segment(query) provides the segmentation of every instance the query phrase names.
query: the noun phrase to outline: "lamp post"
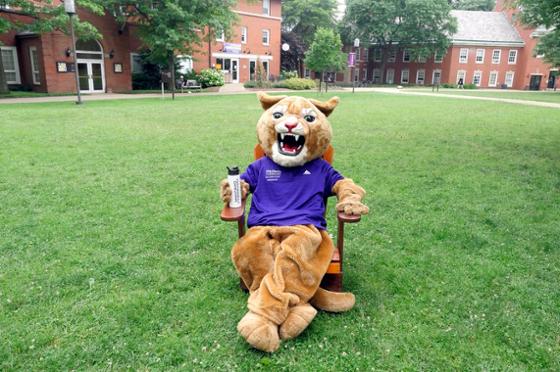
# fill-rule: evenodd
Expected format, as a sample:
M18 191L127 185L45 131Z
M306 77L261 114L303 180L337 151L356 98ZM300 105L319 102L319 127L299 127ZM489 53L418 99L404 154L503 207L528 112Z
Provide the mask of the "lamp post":
M79 83L79 79L77 63L76 48L76 44L74 28L73 23L73 18L76 13L74 0L64 0L64 4L65 12L69 15L70 21L70 26L72 42L72 52L73 58L75 79L77 95L77 99L76 104L82 104Z
M353 88L352 92L354 93L355 91L355 86L356 80L355 71L356 69L357 57L354 62L354 64L352 72ZM355 38L353 46L353 52L355 56L356 54L356 48L359 48L360 44L360 42L359 38Z

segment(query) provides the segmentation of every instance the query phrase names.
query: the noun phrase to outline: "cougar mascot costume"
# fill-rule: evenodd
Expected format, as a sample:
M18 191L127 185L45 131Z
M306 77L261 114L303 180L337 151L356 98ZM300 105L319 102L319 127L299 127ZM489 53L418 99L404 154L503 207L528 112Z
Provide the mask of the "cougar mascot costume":
M258 98L265 111L258 122L257 131L258 140L266 156L252 163L241 176L243 196L253 192L247 232L232 248L231 256L236 269L250 292L248 303L248 312L239 323L237 329L250 345L262 351L273 352L280 346L280 341L296 337L309 325L319 309L334 312L346 311L353 307L355 299L353 294L330 292L318 287L333 256L334 244L326 231L325 210L325 201L328 196L335 195L339 198L335 208L348 214L360 215L368 213L368 208L361 201L366 192L351 180L344 178L325 161L321 157L330 144L332 133L327 117L332 113L339 101L336 96L325 102L299 97L273 96L258 92ZM225 179L221 184L221 198L227 204L231 197L231 191Z

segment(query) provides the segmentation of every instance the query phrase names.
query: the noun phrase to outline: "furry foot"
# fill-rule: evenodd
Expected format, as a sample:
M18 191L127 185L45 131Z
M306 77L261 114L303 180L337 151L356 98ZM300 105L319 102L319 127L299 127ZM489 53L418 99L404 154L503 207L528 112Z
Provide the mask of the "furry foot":
M304 331L313 319L317 313L317 310L307 303L303 305L299 305L291 308L289 313L286 319L282 325L281 323L279 330L281 340L288 340L297 337L300 333Z
M278 333L278 329L276 325L270 321L250 311L239 321L237 328L239 332L251 346L262 351L268 352L272 352L278 349L280 345L280 341Z

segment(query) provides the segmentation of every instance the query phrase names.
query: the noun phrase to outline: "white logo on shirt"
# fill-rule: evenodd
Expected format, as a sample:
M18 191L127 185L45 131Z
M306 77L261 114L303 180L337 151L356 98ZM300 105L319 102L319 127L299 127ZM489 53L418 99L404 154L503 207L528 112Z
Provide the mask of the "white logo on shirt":
M312 173L310 171L306 169L304 173L302 174L306 175L310 175Z
M282 172L279 170L272 169L268 169L267 171L266 169L265 177L267 181L278 181L278 180L280 177Z

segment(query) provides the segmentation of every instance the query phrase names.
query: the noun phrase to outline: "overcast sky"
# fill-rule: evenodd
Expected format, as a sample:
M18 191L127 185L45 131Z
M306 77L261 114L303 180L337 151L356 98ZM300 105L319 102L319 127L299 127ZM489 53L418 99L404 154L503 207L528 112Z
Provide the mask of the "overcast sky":
M342 18L344 14L345 4L345 0L337 0L338 4L338 8L337 19L341 19Z

